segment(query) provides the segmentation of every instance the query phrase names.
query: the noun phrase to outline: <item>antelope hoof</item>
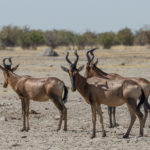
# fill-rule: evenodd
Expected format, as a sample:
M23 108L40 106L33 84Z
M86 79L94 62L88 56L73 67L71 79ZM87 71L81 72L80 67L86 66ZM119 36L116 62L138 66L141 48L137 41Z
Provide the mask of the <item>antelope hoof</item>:
M22 132L26 131L25 130L24 126L20 131Z
M141 134L137 137L143 137L143 133L139 133Z
M143 135L139 135L138 138L143 137Z
M112 126L115 127L120 126L118 125L120 124L116 123Z
M129 134L126 134L122 137L125 138L129 138Z
M102 137L106 137L106 132L104 131L102 135Z
M26 132L30 131L29 130L29 128L25 129Z
M109 128L113 128L114 127L111 123L109 126Z
M29 128L27 128L27 129L23 127L21 130L21 132L25 132L24 131L28 132L29 130Z
M56 131L58 132L60 129L59 127Z
M64 128L64 131L67 131L67 128Z
M90 138L92 139L96 137L95 133L94 135L93 133L92 136Z

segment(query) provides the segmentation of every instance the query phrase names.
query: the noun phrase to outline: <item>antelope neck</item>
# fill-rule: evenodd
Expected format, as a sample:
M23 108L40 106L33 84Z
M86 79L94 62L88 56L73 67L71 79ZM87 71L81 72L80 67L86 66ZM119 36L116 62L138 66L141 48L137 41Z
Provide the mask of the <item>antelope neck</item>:
M100 69L96 67L94 69L95 73L99 76L101 76L105 78L106 78L106 77L108 74L104 72Z
M79 74L77 74L75 78L76 82L75 80L76 84L76 87L80 94L84 97L86 97L87 91L86 93L87 87L87 83L86 78Z
M8 74L9 72L8 82L13 89L14 89L20 77L20 76L16 74L9 71Z

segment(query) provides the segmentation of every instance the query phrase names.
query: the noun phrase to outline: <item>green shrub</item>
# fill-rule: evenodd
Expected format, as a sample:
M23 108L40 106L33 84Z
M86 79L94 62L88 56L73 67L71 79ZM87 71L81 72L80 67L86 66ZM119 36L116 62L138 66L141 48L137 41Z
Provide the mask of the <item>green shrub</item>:
M4 26L1 31L0 34L0 39L2 43L6 46L17 46L18 44L19 38L20 40L21 29L20 28L15 26L13 27L10 25L6 26Z
M75 44L77 47L77 49L81 50L85 48L86 44L86 37L82 35L78 34L76 34L74 39L75 43Z
M120 43L120 44L127 45L133 45L134 40L134 36L132 32L129 28L125 28L121 30L120 30L117 35L118 39Z
M22 48L27 48L32 47L30 48L36 49L36 47L40 45L44 45L45 43L43 32L39 30L30 30L29 28L25 27L26 28L22 29L22 34L20 38L20 42L19 42Z
M36 49L37 46L42 45L47 45L53 48L55 48L58 46L65 46L70 47L71 45L74 49L76 47L79 49L83 49L86 47L84 46L94 47L100 44L105 48L109 49L111 46L120 44L127 45L131 45L135 44L140 45L150 44L150 29L146 28L147 29L143 28L137 31L135 35L132 33L131 29L127 28L125 28L121 30L116 34L113 32L106 32L98 34L90 31L87 31L82 34L71 32L73 31L61 30L44 31L40 30L32 30L27 27L26 26L22 28L15 26L7 25L9 26L4 26L0 31L0 49L5 49L5 47L10 46L20 46L23 48L28 48L33 47L31 48Z
M0 50L4 50L6 47L0 39Z
M83 35L85 37L86 41L86 45L92 47L98 43L97 37L96 33L90 31L86 31Z
M53 34L61 41L58 43L62 46L66 46L73 45L75 44L74 40L75 36L73 32L64 30L53 30Z
M106 33L102 33L98 35L98 40L101 45L105 48L107 49L112 48L110 47L116 44L116 37L115 33L111 32L104 32Z
M150 31L149 31L140 30L136 32L134 42L135 45L143 45L150 44Z
M44 37L46 45L53 48L53 49L60 45L61 45L61 41L59 37L55 35L53 31L47 31L44 33Z

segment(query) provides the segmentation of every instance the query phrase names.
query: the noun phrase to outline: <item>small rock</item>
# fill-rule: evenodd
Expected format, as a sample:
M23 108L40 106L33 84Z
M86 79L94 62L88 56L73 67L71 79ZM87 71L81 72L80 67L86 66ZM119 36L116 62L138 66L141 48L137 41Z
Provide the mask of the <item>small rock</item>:
M59 117L58 115L54 117L55 120L59 120L60 119L60 115Z
M120 64L123 66L125 66L125 63L123 62Z
M31 114L41 114L35 111L35 110L31 110L30 113Z
M51 48L46 48L46 49L40 52L39 55L40 56L58 56L58 54Z
M20 145L16 143L12 145L13 147L20 146Z
M0 121L8 121L8 119L4 116L2 117L0 117Z
M11 116L10 119L15 120L21 120L21 118L19 117L15 117Z
M5 106L11 106L13 104L9 103L2 102L1 104L0 102L0 107Z
M27 138L27 136L23 136L20 138Z
M52 63L51 65L50 63L49 67L53 67Z
M6 102L2 102L1 104L0 102L0 107L3 106L7 105L4 103Z

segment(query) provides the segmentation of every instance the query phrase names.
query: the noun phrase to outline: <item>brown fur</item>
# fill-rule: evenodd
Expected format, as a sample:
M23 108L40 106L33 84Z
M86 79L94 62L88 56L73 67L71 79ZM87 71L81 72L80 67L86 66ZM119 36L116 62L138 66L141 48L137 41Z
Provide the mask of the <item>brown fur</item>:
M66 108L62 99L62 97L64 89L64 82L54 77L44 78L34 78L30 76L26 75L24 76L20 76L14 73L13 73L11 69L8 70L0 65L0 69L3 71L4 77L4 82L3 86L6 88L8 85L9 84L12 88L18 95L21 100L22 105L23 123L23 127L22 131L28 131L29 129L29 109L30 99L41 102L50 100L51 99L55 105L58 109L60 113L60 118L57 130L60 130L63 118L64 118L64 130L67 130L67 108Z
M79 71L84 67L80 67L78 70L76 67L77 66L69 62L68 59L69 52L66 57L68 58L66 59L70 66L70 70L62 66L62 69L67 72L68 72L71 80L72 86L72 90L75 92L76 88L83 97L87 103L91 105L92 114L93 130L92 137L93 139L96 135L96 112L99 114L100 120L102 127L103 136L107 136L106 135L104 128L102 114L101 108L101 104L103 104L111 106L119 106L125 103L126 103L129 109L131 116L131 121L128 129L125 135L124 136L125 138L128 137L137 115L139 119L140 123L140 136L143 136L143 115L137 107L136 100L141 99L141 95L143 94L141 87L135 82L130 80L126 80L112 81L106 79L102 79L98 78L96 80L97 84L95 84L95 77L88 80L84 77L79 74ZM75 54L78 61L78 56L76 51Z
M88 61L86 66L85 77L89 78L92 77L96 76L102 78L106 78L110 80L132 80L134 81L141 86L143 90L147 100L148 100L148 98L150 94L150 82L147 80L143 78L131 77L123 77L118 74L112 73L109 74L103 71L99 68L96 66L98 62L97 60L95 63L93 62L94 56L93 52L95 49L91 50L90 49L87 53L87 57ZM112 114L111 114L112 112L110 112L109 117L110 115L110 127L112 127L116 125L117 125L115 117L115 112L115 108L111 108L114 109L113 111L113 126L112 124L112 120L111 116ZM144 125L145 127L145 123L148 115L148 111L145 105L144 109L145 113L144 120ZM91 53L92 57L92 59L90 59L90 55L89 57L88 53ZM109 107L108 111L110 109Z

